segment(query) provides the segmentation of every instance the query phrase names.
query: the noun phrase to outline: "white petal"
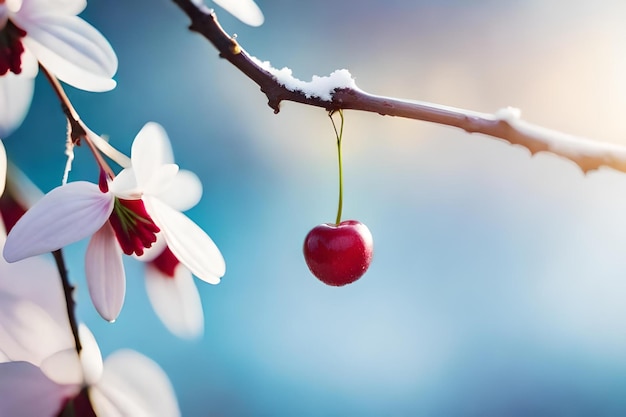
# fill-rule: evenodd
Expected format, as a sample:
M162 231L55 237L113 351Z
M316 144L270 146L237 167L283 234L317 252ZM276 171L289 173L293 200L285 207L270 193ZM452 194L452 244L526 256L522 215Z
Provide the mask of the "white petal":
M38 365L45 358L56 352L75 346L70 330L58 271L49 258L34 257L22 261L10 264L0 258L0 349L13 360L26 360ZM1 236L0 247L4 244L5 237Z
M54 9L55 12L60 13L72 15L77 15L81 13L85 8L87 4L86 0L46 0L51 3L51 5Z
M35 303L9 295L5 293L0 293L0 350L13 361L27 361L37 365L41 364L45 359L59 351L73 346L73 340L70 333L69 325L60 325L43 309ZM14 280L18 281L26 277L12 276Z
M119 172L109 184L109 189L116 197L123 199L137 199L142 197L142 190L138 188L135 172L132 167L128 167Z
M22 61L22 71L20 75L25 77L34 79L37 75L39 70L39 63L37 59L33 53L26 48L21 57Z
M54 13L72 15L76 15L82 12L86 6L86 0L20 0L15 2L23 5L22 13L35 14L44 12L47 13ZM19 10L20 7L14 8L11 10Z
M29 16L21 11L12 18L16 24L26 31L27 35L23 40L24 46L33 53L45 68L61 80L77 88L89 91L107 91L113 89L116 84L112 78L117 70L118 63L117 58L109 42L92 26L79 17L56 14L42 14L35 16Z
M7 186L10 190L13 198L24 208L30 208L45 195L17 166L9 162L7 172Z
M51 380L59 384L74 384L79 385L83 383L83 373L81 364L77 353L74 346L73 347L57 352L43 360L40 366L42 372Z
M180 416L180 412L173 388L166 374L154 361L132 350L120 350L109 356L104 363L104 372L100 381L91 391L90 395L94 409L99 417L126 416L141 417L145 416L174 417Z
M202 183L196 174L187 170L179 170L177 174L167 187L163 188L156 196L163 202L169 205L173 208L179 211L185 211L193 207L199 202L202 195Z
M106 222L100 230L94 234L89 243L86 253L85 266L88 288L93 304L100 315L106 320L112 322L117 318L122 308L125 296L126 282L121 249L116 239L114 231L109 222Z
M84 323L79 323L79 333L82 349L80 355L84 378L84 382L89 385L97 383L100 379L103 373L103 364L101 352L94 336Z
M78 329L82 349L79 357L74 347L58 352L45 360L41 366L42 371L52 380L60 384L66 384L91 385L97 383L101 378L103 371L103 363L101 353L98 345L91 331L82 323L80 323Z
M69 327L63 292L58 271L52 260L46 257L34 257L10 264L0 257L0 292L13 296L20 300L34 303L41 307L58 325L69 329ZM2 236L0 240L0 248L4 245L6 237ZM43 340L42 344L51 344ZM57 335L55 339L61 339Z
M257 4L252 0L212 0L217 4L243 22L251 26L260 26L264 21L264 16Z
M179 169L178 165L174 164L163 164L154 173L151 179L143 185L143 191L144 195L159 195L163 189L168 189L174 181L178 173Z
M0 364L0 416L23 417L35 416L48 417L56 416L66 398L72 397L79 392L80 387L76 385L59 385L49 379L35 366L26 362L8 362Z
M155 173L160 169L163 164L173 163L173 155L169 139L163 127L157 123L153 122L147 122L134 139L131 149L131 159L135 174L138 186L143 189L145 185L150 183Z
M216 285L225 272L225 262L218 248L208 235L188 217L156 199L151 197L144 197L144 203L148 212L154 221L161 230L172 253L198 278Z
M179 337L188 339L200 337L203 333L204 319L200 297L191 273L180 263L176 268L174 277L166 276L152 264L146 264L146 287L148 296L152 306L157 315L168 329L174 334Z
M31 256L53 251L92 235L107 221L113 209L113 196L109 193L102 193L96 184L81 181L71 183L56 188L46 195L22 216L9 233L3 252L5 259L9 262L14 262Z
M9 73L0 77L0 138L4 139L19 127L22 123L29 109L33 95L35 82L33 78L27 77L22 74L18 75Z
M120 405L115 403L104 393L101 390L98 386L91 386L89 392L89 396L93 409L95 410L98 417L125 417L126 415L143 417L132 403L129 405L127 400L126 404ZM122 402L118 399L114 398L113 401ZM125 415L129 411L131 412Z
M0 139L0 197L3 193L6 185L7 163L6 151L4 145Z

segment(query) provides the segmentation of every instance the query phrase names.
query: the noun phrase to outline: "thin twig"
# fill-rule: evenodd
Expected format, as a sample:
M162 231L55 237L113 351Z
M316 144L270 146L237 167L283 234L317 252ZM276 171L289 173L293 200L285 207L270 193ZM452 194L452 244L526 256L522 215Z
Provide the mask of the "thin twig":
M86 136L86 131L81 122L79 116L65 92L62 86L56 77L51 74L44 66L39 65L40 69L51 85L61 105L63 111L70 125L70 131L72 142L75 144L80 144L80 139Z
M88 144L91 144L87 137L87 133L76 111L57 78L48 72L46 68L40 65L40 69L44 74L55 92L70 126L70 133L72 143L79 144L82 138L87 138ZM63 289L68 319L73 336L76 350L79 355L82 348L79 337L78 328L75 312L75 303L73 297L74 288L69 281L69 278L61 249L52 252L52 253L60 275ZM96 158L101 157L97 152L93 152Z
M424 102L372 95L358 88L341 88L333 91L330 100L325 100L300 90L287 88L245 51L237 41L223 30L218 21L215 13L203 6L197 6L190 0L171 0L187 14L191 21L190 30L200 33L214 45L222 58L227 60L258 85L268 99L268 103L275 113L279 113L281 101L290 101L323 108L329 111L344 109L363 111L424 121L451 126L462 129L469 133L479 133L503 140L515 145L520 145L528 149L533 154L543 151L551 152L574 162L585 172L606 166L626 173L626 147L573 136L527 123L515 116L513 112L506 109L495 114L486 114Z
M82 347L80 342L76 317L75 312L75 303L73 297L74 288L69 281L69 278L62 251L61 249L52 252L58 270L60 275L63 289L68 319L74 340L76 352L80 354ZM63 111L70 125L70 133L73 143L78 143L81 138L86 136L86 132L76 111L56 77L49 73L46 68L40 65L41 70L47 78L59 100Z
M73 144L80 145L82 139L84 139L95 158L98 165L105 171L109 178L113 179L115 175L91 139L88 134L88 130L81 120L78 114L57 78L53 75L43 66L39 65L40 69L44 74L52 87L60 103L62 109L68 121L70 128L70 137Z
M76 352L80 354L82 347L80 342L76 317L75 312L75 304L73 296L74 287L70 284L68 275L64 260L63 254L61 249L60 249L53 252L52 253L60 275L64 293L67 313L70 326L74 339Z

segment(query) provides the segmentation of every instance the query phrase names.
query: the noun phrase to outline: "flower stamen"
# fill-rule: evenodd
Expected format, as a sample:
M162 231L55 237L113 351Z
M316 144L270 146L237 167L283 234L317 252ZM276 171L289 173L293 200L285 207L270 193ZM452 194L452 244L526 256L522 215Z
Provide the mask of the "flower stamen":
M135 254L139 256L143 254L145 248L150 248L157 239L156 235L160 230L153 221L146 210L142 200L128 200L115 198L114 205L109 221L115 232L116 237L121 247L123 252L127 255Z
M21 59L24 49L21 39L26 36L26 31L18 27L9 20L8 20L5 26L0 31L0 75L5 75L10 71L16 74L20 74L22 70L22 63Z

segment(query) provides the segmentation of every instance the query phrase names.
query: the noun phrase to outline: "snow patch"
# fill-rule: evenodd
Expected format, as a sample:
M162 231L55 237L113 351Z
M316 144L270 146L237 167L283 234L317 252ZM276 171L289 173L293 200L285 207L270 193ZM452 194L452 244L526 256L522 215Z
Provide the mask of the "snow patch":
M326 101L331 101L334 90L346 88L356 89L356 83L350 72L346 69L335 70L328 76L320 76L314 75L311 81L303 81L296 78L292 75L292 69L285 67L279 69L272 67L269 61L262 61L254 57L250 57L254 62L263 69L270 73L276 80L280 84L291 91L300 91L308 98L316 97Z
M521 118L521 109L509 106L504 108L499 109L495 114L496 119L502 121L511 122L517 120Z

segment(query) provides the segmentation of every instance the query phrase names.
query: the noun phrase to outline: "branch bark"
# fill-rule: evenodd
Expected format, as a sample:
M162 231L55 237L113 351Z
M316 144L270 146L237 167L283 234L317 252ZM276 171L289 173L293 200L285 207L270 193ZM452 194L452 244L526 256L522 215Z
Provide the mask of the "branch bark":
M338 88L330 93L330 100L326 100L301 90L288 88L255 58L248 54L234 38L224 31L220 25L214 12L203 6L197 6L190 0L171 0L187 14L191 21L190 30L199 33L212 43L219 52L219 56L227 60L258 85L268 99L268 105L278 114L281 101L290 101L323 108L329 111L344 109L363 111L430 122L460 128L469 133L479 133L527 148L533 154L544 151L552 153L573 161L584 173L605 166L626 173L626 147L578 137L534 125L520 119L515 113L515 109L503 109L493 114L482 113L424 102L379 96L368 93L356 87Z

